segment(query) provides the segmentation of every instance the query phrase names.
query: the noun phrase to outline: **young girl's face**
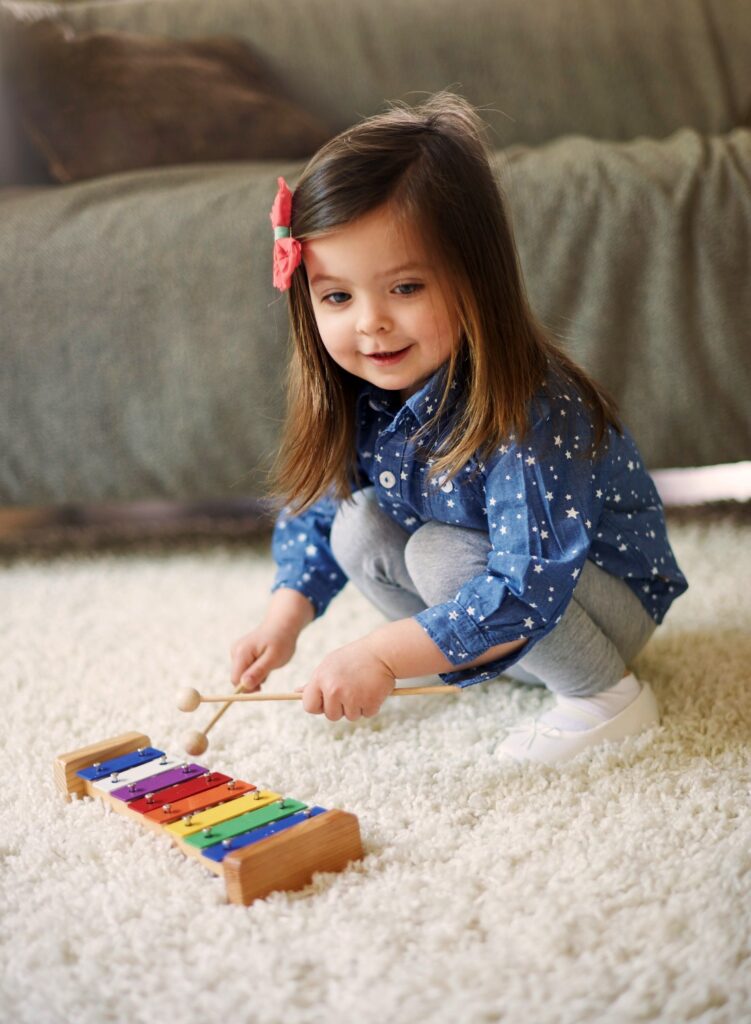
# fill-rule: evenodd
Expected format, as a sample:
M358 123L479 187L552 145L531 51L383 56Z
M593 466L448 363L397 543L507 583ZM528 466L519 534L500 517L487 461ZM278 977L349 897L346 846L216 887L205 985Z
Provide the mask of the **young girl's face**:
M307 272L313 309L322 342L334 361L349 372L384 389L398 391L403 402L411 395L446 361L459 338L459 321L444 282L417 235L397 223L387 207L381 207L352 223L326 235L302 243L303 261Z

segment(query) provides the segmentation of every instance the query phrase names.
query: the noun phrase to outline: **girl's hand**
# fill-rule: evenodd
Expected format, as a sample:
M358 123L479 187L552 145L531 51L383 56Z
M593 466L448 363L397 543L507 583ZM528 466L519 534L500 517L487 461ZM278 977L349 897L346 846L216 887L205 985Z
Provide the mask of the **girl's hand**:
M231 680L234 686L244 692L251 692L259 689L271 671L288 663L294 655L298 634L295 630L263 623L235 641L231 648Z
M325 714L329 720L336 721L345 716L351 722L363 717L372 717L377 713L383 702L395 687L395 678L383 661L360 640L333 651L320 662L306 686L297 688L297 692L303 692L303 708L311 714Z
M236 641L231 648L231 680L234 686L244 692L258 690L271 671L288 663L293 657L300 632L314 617L314 607L308 599L294 589L281 587L272 594L265 617L259 625Z

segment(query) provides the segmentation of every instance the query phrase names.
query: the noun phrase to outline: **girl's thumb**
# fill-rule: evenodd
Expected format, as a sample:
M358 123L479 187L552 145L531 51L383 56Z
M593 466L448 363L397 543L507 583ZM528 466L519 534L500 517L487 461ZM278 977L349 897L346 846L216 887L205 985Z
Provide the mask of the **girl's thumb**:
M257 673L252 668L247 670L241 675L238 686L241 688L251 685L260 685L261 679L257 677Z

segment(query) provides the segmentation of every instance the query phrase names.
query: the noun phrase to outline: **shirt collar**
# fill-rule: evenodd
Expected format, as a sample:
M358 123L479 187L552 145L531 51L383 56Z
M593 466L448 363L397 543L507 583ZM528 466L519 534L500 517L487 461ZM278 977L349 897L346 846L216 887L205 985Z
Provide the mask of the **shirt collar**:
M380 388L369 382L365 382L360 393L358 402L367 401L373 409L383 412L396 419L403 415L405 408L410 411L418 423L422 425L433 418L440 402L448 369L448 362L444 362L434 373L403 405L399 405L399 398L397 393ZM455 380L451 387L457 386Z

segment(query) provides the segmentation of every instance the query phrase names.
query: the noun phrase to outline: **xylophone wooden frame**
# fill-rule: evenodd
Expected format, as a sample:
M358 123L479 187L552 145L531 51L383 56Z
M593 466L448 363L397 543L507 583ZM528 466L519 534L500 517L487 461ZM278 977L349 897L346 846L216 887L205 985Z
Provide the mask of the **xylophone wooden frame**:
M167 832L160 823L151 821L128 807L127 803L98 790L75 773L95 762L108 760L152 745L149 736L135 732L130 732L57 756L54 767L55 782L59 791L68 799L87 795L101 799L116 811L169 838L186 854L197 858L203 866L224 878L228 902L246 905L275 891L300 889L309 884L315 872L334 872L343 870L349 862L363 858L358 818L350 813L333 809L242 849L232 851L219 864L203 856L200 851Z

